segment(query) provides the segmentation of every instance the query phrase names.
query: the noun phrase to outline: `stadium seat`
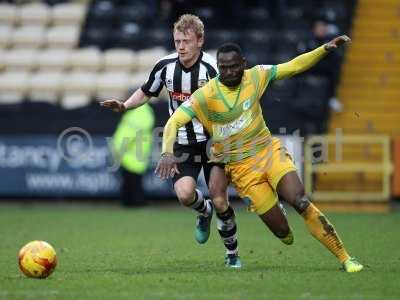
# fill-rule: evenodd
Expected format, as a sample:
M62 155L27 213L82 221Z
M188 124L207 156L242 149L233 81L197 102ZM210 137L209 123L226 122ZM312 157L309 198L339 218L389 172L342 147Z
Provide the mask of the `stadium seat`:
M134 90L135 90L140 87L147 81L149 74L148 72L140 71L138 72L136 72L131 75L129 81L129 89ZM165 90L167 89L162 89Z
M62 72L52 71L48 72L43 72L33 73L29 81L29 100L33 102L46 102L54 104L57 104L61 93L62 80L64 75Z
M137 2L139 1L135 1L127 5L123 5L116 8L117 13L116 14L118 17L118 21L122 23L127 23L127 22L139 24L137 25L142 26L150 25L151 16L151 12L148 8L145 3Z
M79 24L75 24L73 25L61 25L52 27L47 31L46 36L46 41L47 47L52 48L70 49L77 46L79 40L80 28Z
M271 61L266 59L267 55L266 56L266 52L259 49L252 49L250 50L246 50L244 51L244 55L246 58L246 63L248 68L254 67L255 65L264 64L269 64L270 62Z
M68 109L76 108L85 106L90 103L91 99L96 88L96 82L97 74L92 72L83 72L79 71L75 72L74 71L69 73L65 73L62 82L62 93L61 106Z
M110 49L104 52L104 65L105 71L131 71L138 68L137 59L136 53L132 50L120 48L113 48L115 49Z
M4 24L0 24L0 37L1 35L0 42L0 49L8 48L11 44L12 35L13 31L13 26Z
M216 29L218 30L214 30L207 32L207 36L205 40L205 49L215 49L222 45L223 43L230 42L240 42L240 35L237 31L222 29Z
M137 52L137 56L138 66L140 70L151 71L152 68L157 61L166 55L167 55L167 53L165 49L160 47L154 47L156 48L146 49Z
M53 24L58 25L78 25L82 24L86 17L87 5L84 3L61 3L54 6L52 10L52 18Z
M273 49L276 53L287 52L297 54L298 48L298 44L310 38L310 32L309 30L301 29L294 29L292 30L282 30L280 35L276 35L272 44L273 44Z
M113 36L109 40L109 42L112 47L116 47L129 48L134 50L138 50L143 49L148 42L144 39L141 29L136 23L123 23L120 27L113 32Z
M261 47L264 49L270 47L271 42L272 42L275 35L273 31L260 29L254 29L250 30L247 30L242 33L241 38L241 43L245 48L246 44L251 44L255 47Z
M291 103L294 109L299 113L301 113L310 117L319 118L323 117L324 111L328 104L328 80L322 77L310 75L304 77L299 80L299 89L301 92L295 101Z
M106 0L102 0L100 1L96 1L89 7L87 19L87 23L91 25L94 25L111 24L113 21L114 16L116 12L115 9L115 5L113 1Z
M268 58L268 64L277 64L284 63L289 61L297 56L297 52L293 50L286 50L281 49L270 56Z
M91 48L82 48L76 49L72 51L69 57L69 65L73 69L77 71L96 71L100 70L103 66L103 56L101 52L100 52L98 48L93 47Z
M5 58L7 51L3 49L0 48L0 72L2 72L6 69Z
M12 36L12 43L15 48L38 48L42 47L45 43L45 28L42 26L32 26L26 25L28 26L21 26L15 30Z
M310 30L310 25L309 19L305 17L305 11L303 7L301 6L296 6L286 10L284 13L284 16L280 19L280 23L283 29L286 30Z
M37 25L44 26L48 24L51 18L51 11L47 4L43 3L29 3L21 6L19 6L18 11L19 19L21 24L24 25Z
M71 51L70 49L45 49L38 54L38 69L45 71L61 71L69 68L69 66Z
M23 102L24 99L28 90L29 76L30 74L27 72L16 72L8 72L0 73L0 104L17 104Z
M67 92L69 93L64 93L61 99L60 103L61 107L68 110L73 109L77 109L82 108L88 106L91 102L92 97L90 93L88 92L70 92L72 93Z
M262 7L252 7L243 11L243 16L240 18L244 21L242 25L246 28L261 29L268 29L270 30L276 28L275 23L273 19L271 18L270 13L266 8Z
M127 96L128 89L130 88L130 78L129 73L125 72L109 72L105 73L100 73L97 79L96 90L96 99L99 101L110 98L123 99Z
M5 53L4 57L5 61L5 64L7 71L30 71L37 67L38 50L34 49L11 49Z
M168 49L173 49L174 45L172 38L172 34L169 29L165 28L152 28L154 29L147 30L143 33L146 37L146 43L144 45L145 48L158 47L162 47Z
M268 89L268 91L266 94L267 99L273 101L284 102L288 102L295 101L294 98L296 96L298 83L298 79L295 77L292 78L284 80L278 80L274 81Z
M107 26L109 25L103 25L101 26L93 26L85 29L81 37L80 43L80 47L88 47L95 46L101 49L105 49L111 36L113 35L111 28ZM119 45L114 45L117 46Z
M216 13L216 9L212 6L202 6L194 10L194 14L198 16L207 26L207 28L214 29L218 27L220 21Z
M3 25L10 25L10 26L14 25L18 22L17 7L17 6L12 4L6 3L0 3L0 24Z

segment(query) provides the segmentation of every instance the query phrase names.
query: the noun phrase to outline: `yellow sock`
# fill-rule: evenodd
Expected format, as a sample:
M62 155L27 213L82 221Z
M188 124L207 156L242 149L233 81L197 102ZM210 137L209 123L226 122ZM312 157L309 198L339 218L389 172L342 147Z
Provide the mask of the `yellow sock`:
M334 228L327 219L311 202L309 206L302 214L306 224L311 234L330 250L339 260L342 263L347 260L349 256L342 242L336 232Z
M283 238L280 238L280 239L284 244L289 245L293 244L294 240L294 237L292 232L290 228L289 227L289 232L287 236Z

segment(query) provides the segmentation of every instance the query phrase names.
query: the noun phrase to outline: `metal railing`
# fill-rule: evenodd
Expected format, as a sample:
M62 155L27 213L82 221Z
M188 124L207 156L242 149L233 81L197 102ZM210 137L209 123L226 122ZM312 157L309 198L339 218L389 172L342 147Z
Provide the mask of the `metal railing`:
M304 173L305 191L311 198L320 201L387 201L390 197L390 178L392 170L392 165L390 155L390 138L385 135L341 135L339 136L331 135L325 136L313 136L307 139L304 151L305 155L304 164L305 171ZM381 176L381 189L378 191L341 191L335 190L313 191L314 181L314 174L320 173L379 173ZM343 151L343 146L356 145L358 146L363 145L367 147L374 144L381 146L381 160L377 162L359 162L339 160L329 161L329 159L324 159L317 164L314 156L315 145L319 145L318 149L327 149L332 145L336 146L336 151Z

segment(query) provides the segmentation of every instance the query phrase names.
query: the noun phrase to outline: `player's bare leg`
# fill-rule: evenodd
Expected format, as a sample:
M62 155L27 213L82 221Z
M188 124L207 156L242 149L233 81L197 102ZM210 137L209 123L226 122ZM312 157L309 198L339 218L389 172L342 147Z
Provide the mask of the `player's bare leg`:
M349 256L343 244L333 226L322 212L320 212L316 206L312 204L305 194L303 185L295 171L292 171L285 175L278 184L277 189L278 194L293 207L303 218L311 234L335 255L342 264L344 268L347 272L358 272L364 267L355 260Z
M292 245L294 240L293 235L286 218L280 206L277 204L265 213L259 216L264 223L271 231L274 235L280 239L284 243L288 245Z
M213 206L211 200L205 199L201 191L196 188L196 182L192 177L188 176L184 176L176 181L174 185L174 189L178 198L179 202L183 205L191 208L195 210L199 213L198 216L195 233L195 238L200 244L204 243L208 240L210 232L209 228L213 212Z
M233 268L241 268L241 262L239 257L237 237L237 226L235 220L235 212L229 203L227 189L229 184L225 174L224 169L218 166L213 166L210 172L209 185L210 196L214 204L215 210L216 210L217 226L218 231L226 249L226 265Z

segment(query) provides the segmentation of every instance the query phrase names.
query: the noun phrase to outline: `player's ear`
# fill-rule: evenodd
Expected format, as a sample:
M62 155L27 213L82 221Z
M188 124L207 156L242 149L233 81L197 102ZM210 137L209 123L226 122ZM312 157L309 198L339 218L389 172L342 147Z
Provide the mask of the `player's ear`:
M242 60L242 64L244 70L247 66L247 62L246 58L243 57Z
M204 35L203 35L199 37L198 36L197 43L199 48L202 48L204 43Z

